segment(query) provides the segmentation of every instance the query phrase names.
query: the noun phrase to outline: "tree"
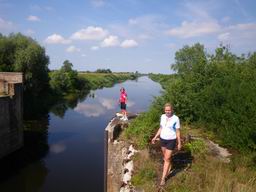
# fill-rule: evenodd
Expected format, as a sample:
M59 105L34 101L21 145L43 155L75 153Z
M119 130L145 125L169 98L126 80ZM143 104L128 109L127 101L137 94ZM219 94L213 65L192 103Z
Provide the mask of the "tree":
M63 67L62 65L61 69L63 72L68 72L72 71L73 64L68 60L66 60L63 62Z
M82 80L78 78L78 73L77 71L72 69L73 65L69 60L65 60L60 70L55 71L50 73L51 80L50 81L50 86L54 91L55 92L60 95L65 94L69 92L73 92L80 89L84 89L82 88L88 85L85 84L87 83Z
M7 37L0 35L0 71L13 72L23 72L24 76L24 83L25 93L30 93L35 96L39 95L47 89L49 84L48 71L49 57L45 53L45 49L39 45L36 41L29 37L23 35L19 33L15 34L11 34Z
M172 65L171 68L176 71L179 73L177 74L184 75L184 74L188 75L188 73L195 72L199 72L203 70L207 61L206 55L204 50L204 46L198 43L190 47L188 46L184 46L182 49L175 53L175 64Z

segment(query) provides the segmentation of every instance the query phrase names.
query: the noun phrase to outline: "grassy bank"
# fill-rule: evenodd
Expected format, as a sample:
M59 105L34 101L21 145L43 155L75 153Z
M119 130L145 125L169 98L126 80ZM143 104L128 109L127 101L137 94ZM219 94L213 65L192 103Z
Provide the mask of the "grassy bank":
M83 79L87 81L91 90L92 89L94 90L100 88L106 87L110 87L114 85L116 83L122 82L126 80L131 79L132 80L137 78L137 76L133 73L89 73L79 72L78 75L78 77Z
M208 150L206 143L202 140L198 141L197 140L183 145L183 149L179 152L174 154L172 158L174 170L170 176L169 176L165 186L160 191L187 192L217 192L224 191L229 192L233 191L238 192L253 192L256 187L256 174L255 159L253 160L256 154L254 153L243 153L230 149L232 154L230 158L230 163L226 163L222 161L214 154ZM159 183L161 176L163 163L159 143L154 145L148 144L134 159L135 172L132 179L132 184L139 188L143 189L148 192L152 192L159 191ZM212 133L205 133L200 129L182 125L182 136L189 134L202 138L213 137ZM132 141L136 143L136 139Z
M171 102L174 106L175 114L180 117L182 124L181 132L184 137L187 134L195 135L206 139L210 139L224 147L229 149L232 154L230 163L225 163L208 151L208 147L205 142L196 142L183 144L183 150L172 157L183 156L193 159L188 163L169 179L164 189L170 191L254 191L256 187L256 134L255 129L256 123L255 119L256 113L256 88L254 84L256 75L255 65L256 61L256 53L250 54L246 57L233 54L225 47L221 47L217 48L215 54L211 55L206 53L203 45L196 44L192 46L186 46L180 50L175 55L175 63L172 67L177 73L174 75L157 75L151 74L150 77L161 84L164 90L163 94L154 101L148 112L140 115L124 132L124 136L128 140L135 144L137 148L149 150L148 160L144 155L140 155L135 159L136 169L133 181L133 185L140 186L146 191L157 191L157 184L161 175L162 167L162 161L160 152L160 146L156 149L150 144L150 140L156 132L159 126L160 115L163 113L163 107L166 102Z
M213 153L208 148L204 140L200 141L193 141L189 143L184 143L181 151L172 156L174 171L168 179L166 184L161 191L188 192L196 192L200 191L205 192L233 191L240 192L253 192L256 187L256 152L243 152L229 148L229 150L232 154L230 158L230 163L226 163L222 161ZM132 180L132 184L138 188L143 189L148 192L154 192L159 190L159 182L162 172L162 157L159 142L155 145L150 144L150 140L158 128L161 111L153 106L158 104L157 100L147 113L142 114L136 119L130 125L121 136L132 143L142 151L137 155L134 160L135 171ZM219 139L211 130L207 132L203 129L196 126L190 126L186 124L182 124L181 134L183 138L189 134L190 135L205 139L211 139L218 143Z

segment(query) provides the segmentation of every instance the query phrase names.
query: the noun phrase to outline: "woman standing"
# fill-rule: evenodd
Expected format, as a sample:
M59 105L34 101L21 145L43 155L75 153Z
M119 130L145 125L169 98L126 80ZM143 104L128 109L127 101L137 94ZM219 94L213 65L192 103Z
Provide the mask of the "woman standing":
M163 170L160 185L165 185L165 181L172 167L171 158L174 148L175 150L176 142L179 151L181 149L180 130L180 122L179 118L175 115L173 113L173 108L171 104L170 103L166 103L164 107L165 114L161 115L160 127L157 132L155 136L152 140L152 144L155 144L156 139L160 136L161 147L164 161Z
M120 90L120 94L119 101L121 109L121 112L123 116L121 119L122 120L126 120L124 121L128 120L127 115L126 106L127 98L127 94L124 88L122 87Z

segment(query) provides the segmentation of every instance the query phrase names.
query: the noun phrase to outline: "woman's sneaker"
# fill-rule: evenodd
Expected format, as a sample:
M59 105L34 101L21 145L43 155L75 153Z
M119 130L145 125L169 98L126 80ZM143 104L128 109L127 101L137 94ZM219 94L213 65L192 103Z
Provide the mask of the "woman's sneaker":
M124 116L123 120L125 121L129 121L128 120L127 116Z

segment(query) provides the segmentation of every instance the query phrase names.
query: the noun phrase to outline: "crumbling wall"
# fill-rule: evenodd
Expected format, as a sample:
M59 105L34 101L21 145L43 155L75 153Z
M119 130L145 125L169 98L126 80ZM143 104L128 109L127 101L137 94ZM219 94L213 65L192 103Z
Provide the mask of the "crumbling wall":
M7 155L12 152L22 147L23 145L23 96L22 73L0 73L0 158Z

